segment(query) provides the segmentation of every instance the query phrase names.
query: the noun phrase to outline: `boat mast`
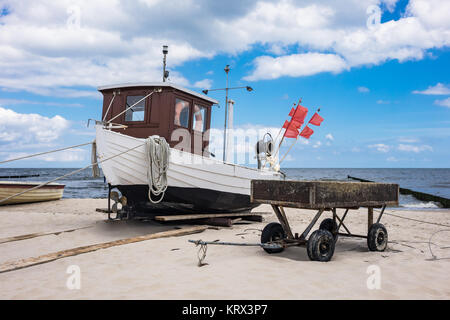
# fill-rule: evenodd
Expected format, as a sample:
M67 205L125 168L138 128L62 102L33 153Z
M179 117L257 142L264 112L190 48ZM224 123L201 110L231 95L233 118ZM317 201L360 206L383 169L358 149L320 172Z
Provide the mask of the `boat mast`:
M226 65L225 69L224 70L226 73L226 86L225 90L226 90L225 110L225 114L224 131L224 135L223 154L223 160L225 163L226 159L226 144L227 128L228 108L228 89L229 91L228 84L228 74L230 70L229 65Z
M169 71L166 71L166 56L168 53L168 47L167 45L163 45L163 49L162 51L164 56L163 57L163 82L167 81L166 80L169 76Z

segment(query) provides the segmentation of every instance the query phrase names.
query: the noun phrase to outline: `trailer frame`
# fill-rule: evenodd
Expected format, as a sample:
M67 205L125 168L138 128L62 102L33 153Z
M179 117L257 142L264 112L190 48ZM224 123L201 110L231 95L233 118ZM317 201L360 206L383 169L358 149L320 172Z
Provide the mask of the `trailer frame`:
M339 236L367 239L369 250L374 251L384 251L387 245L388 237L387 230L380 222L385 210L388 205L398 205L398 185L394 184L366 183L327 181L284 181L252 180L251 197L252 202L270 204L278 220L282 230L274 223L267 224L261 237L261 243L276 244L280 245L281 249L275 250L262 247L267 253L278 253L291 246L306 246L309 258L314 261L328 261L333 257L335 244ZM301 209L318 210L310 222L301 234L293 232L285 211L286 207ZM367 208L367 235L353 234L345 223L349 210L356 210L360 208ZM325 211L332 211L332 218L323 220L318 230L314 231L308 239L311 231ZM374 208L382 208L374 224ZM338 209L344 209L342 216L338 216ZM340 232L342 227L346 232ZM370 194L371 190L375 194Z

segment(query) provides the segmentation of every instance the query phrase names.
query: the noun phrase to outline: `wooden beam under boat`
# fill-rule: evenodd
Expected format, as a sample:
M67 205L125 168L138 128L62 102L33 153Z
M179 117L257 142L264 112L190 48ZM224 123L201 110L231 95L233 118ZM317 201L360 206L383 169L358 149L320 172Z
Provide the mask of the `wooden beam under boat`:
M171 215L159 216L155 216L155 220L167 222L168 221L193 220L212 218L226 218L245 217L260 216L267 213L261 212L250 213L246 212L248 213L234 213L212 214L202 214L180 215Z

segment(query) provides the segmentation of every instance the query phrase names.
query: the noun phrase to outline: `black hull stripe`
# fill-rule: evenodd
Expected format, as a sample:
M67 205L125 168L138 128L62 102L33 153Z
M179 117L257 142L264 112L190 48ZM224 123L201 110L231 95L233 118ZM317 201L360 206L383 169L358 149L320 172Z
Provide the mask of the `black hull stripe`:
M182 213L222 213L248 211L258 205L250 202L250 196L236 193L223 192L215 190L198 188L170 187L166 190L163 200L158 204L151 203L148 199L148 191L149 189L147 185L122 185L117 187L122 194L127 198L128 204L137 210L147 212Z

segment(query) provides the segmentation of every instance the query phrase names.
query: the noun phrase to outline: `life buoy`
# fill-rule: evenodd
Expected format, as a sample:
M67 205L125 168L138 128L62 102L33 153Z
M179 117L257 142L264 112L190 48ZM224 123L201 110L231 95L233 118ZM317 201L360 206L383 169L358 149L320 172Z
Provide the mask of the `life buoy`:
M180 126L182 126L188 128L189 124L189 103L185 101L176 99L178 100L177 101L175 105L175 109L174 124ZM187 122L185 125L181 123L182 118L181 120L183 114L186 114L186 110L187 112Z
M205 110L205 118L206 116L206 108L199 106L195 105L194 109L194 113L195 119L196 120L194 130L202 132L204 131L204 121L206 121L206 119L203 119L203 115L201 112L202 109Z

